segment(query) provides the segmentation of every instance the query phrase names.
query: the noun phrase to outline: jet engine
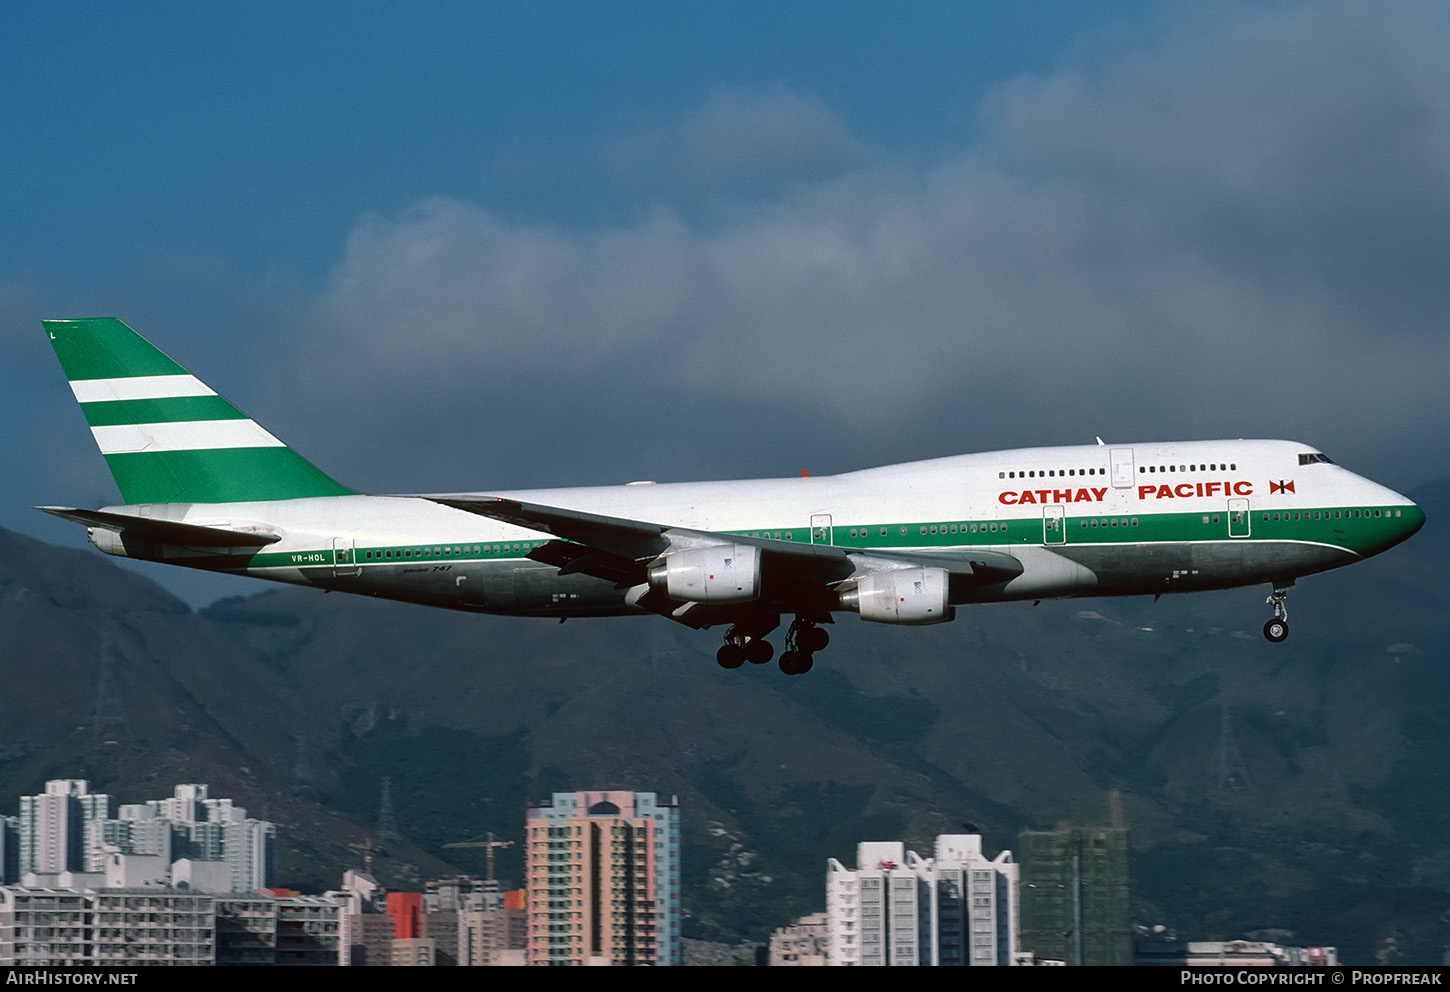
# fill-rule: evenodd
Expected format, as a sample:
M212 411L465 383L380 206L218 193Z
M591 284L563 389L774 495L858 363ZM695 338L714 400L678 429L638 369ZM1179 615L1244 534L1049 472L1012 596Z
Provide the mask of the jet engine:
M760 596L760 548L748 545L731 544L688 549L669 552L649 568L648 581L652 588L663 592L672 599L708 603L728 603L752 601Z
M954 620L954 609L948 604L948 573L945 569L920 567L869 572L856 580L854 587L840 592L841 608L859 613L862 619L875 622L909 625L926 625Z
M88 537L92 544L101 551L109 555L124 557L131 557L118 531L101 527L88 528Z

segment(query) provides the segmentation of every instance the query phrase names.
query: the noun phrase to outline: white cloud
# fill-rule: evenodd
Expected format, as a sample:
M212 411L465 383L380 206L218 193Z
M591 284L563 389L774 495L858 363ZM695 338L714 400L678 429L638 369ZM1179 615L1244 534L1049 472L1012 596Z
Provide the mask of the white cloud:
M1450 244L1450 65L1444 57L1450 18L1442 4L1314 4L1242 8L1230 19L1220 9L1185 9L1160 47L1131 54L1099 72L1063 71L1046 78L1020 78L1002 89L989 108L1001 159L1071 186L1105 214L1143 215L1147 233L1212 257L1216 266L1248 270L1258 279L1284 278L1289 290L1316 279L1332 285L1354 305L1371 304L1374 317L1416 320L1428 306L1450 305L1450 288L1434 275Z
M1100 68L1011 81L990 101L986 142L931 170L904 169L867 154L816 99L783 91L747 96L725 92L651 139L668 169L748 177L816 175L706 231L663 209L631 227L577 231L506 222L482 206L436 198L394 217L362 220L316 312L315 348L300 367L332 366L344 387L315 394L333 411L366 394L379 424L400 425L425 459L482 421L502 427L522 417L558 446L603 445L610 470L677 448L719 446L722 473L748 448L771 466L803 447L833 467L1006 444L1165 436L1296 436L1333 448L1337 438L1374 469L1426 455L1425 434L1443 472L1446 269L1450 75L1439 55L1450 37L1441 8L1313 4L1201 17L1188 8L1162 41Z
M627 186L663 186L670 190L710 191L772 188L785 184L819 180L858 165L866 158L866 149L851 134L841 118L817 98L780 87L758 90L720 86L699 106L669 125L643 129L614 139L605 156L617 178Z

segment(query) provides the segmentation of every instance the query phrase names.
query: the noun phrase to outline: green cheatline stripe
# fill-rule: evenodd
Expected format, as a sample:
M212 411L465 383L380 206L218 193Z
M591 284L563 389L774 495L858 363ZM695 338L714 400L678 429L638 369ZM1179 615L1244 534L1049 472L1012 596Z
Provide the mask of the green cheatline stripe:
M1309 508L1286 512L1257 507L1248 513L1249 538L1230 538L1227 510L1148 514L1138 514L1139 527L1122 528L1123 515L1098 515L1068 518L1067 546L1101 543L1143 542L1247 541L1251 540L1290 541L1327 545L1362 555L1380 550L1404 534L1411 521L1422 518L1422 511L1415 507L1368 507L1353 508ZM1102 520L1117 519L1120 527L1103 530ZM1083 530L1082 520L1091 521L1096 516L1100 526Z
M81 404L88 425L92 427L170 422L249 419L241 412L218 395L206 395L152 399L106 401Z
M338 484L287 447L260 447L118 453L104 456L126 503L197 502L201 503L244 502L327 496L356 495L354 491Z
M401 545L373 548L358 548L353 553L354 560L345 564L359 566L427 564L442 562L464 563L477 561L490 562L509 560L524 562L528 551L547 542L535 541L492 544L466 543ZM286 552L259 552L247 559L250 568L280 567L332 566L334 562L334 549L327 549Z
M1252 537L1229 539L1225 516L1204 526L1201 513L1115 515L1119 528L1088 528L1089 537L1082 535L1079 517L1068 518L1067 544L1046 546L1053 550L1087 545L1135 543L1152 544L1233 543L1254 544L1282 541L1324 544L1357 554L1372 553L1403 532L1407 520L1422 512L1413 507L1364 507L1341 512L1369 514L1361 517L1263 521L1264 510L1256 510ZM849 537L850 528L836 527L836 546L888 552L903 547L968 553L971 548L1010 550L1015 545L1042 545L1041 519L1020 517L996 521L998 532L920 535L920 523L907 524L908 535L900 535L901 524L889 524L886 539L879 536L880 523L859 529L871 536ZM353 563L361 567L451 561L517 559L545 541L483 543L471 540L355 548ZM260 551L248 560L251 568L333 565L333 550L329 549L288 552ZM798 544L809 536L809 528L781 529L782 540L788 532ZM776 529L738 532L742 536L775 536ZM1109 516L1098 515L1099 524ZM1328 528L1304 525L1335 525Z
M1041 516L981 520L857 525L858 536L851 536L851 527L835 524L832 537L836 546L883 550L906 549L944 550L962 547L1000 548L1010 552L1012 546L1043 545L1043 521ZM1298 510L1301 519L1288 519L1283 512L1259 508L1250 511L1250 535L1252 539L1288 540L1329 545L1362 554L1384 546L1384 542L1404 533L1407 519L1416 519L1422 512L1413 507L1370 507L1343 509L1310 508ZM1063 522L1065 543L1047 545L1052 548L1102 544L1145 543L1185 543L1250 539L1229 537L1227 507L1209 511L1105 513L1066 516ZM809 542L809 528L742 531L745 536L775 537L802 542Z
M68 380L79 380L161 375L185 374L186 370L121 321L111 316L70 320L48 320L42 322Z

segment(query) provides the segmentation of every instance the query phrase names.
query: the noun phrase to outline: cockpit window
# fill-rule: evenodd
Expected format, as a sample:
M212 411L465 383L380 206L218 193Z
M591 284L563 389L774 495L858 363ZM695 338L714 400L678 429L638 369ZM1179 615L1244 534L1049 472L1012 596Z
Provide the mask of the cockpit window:
M1300 465L1306 465L1319 463L1328 464L1333 464L1332 460L1327 456L1321 453L1300 453L1298 457L1298 461Z

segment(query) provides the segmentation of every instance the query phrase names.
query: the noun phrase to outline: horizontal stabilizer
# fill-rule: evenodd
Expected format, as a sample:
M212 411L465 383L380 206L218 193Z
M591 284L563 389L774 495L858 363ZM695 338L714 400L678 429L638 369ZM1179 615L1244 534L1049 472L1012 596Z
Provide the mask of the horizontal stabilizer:
M125 514L61 507L42 507L37 509L91 528L98 527L148 539L161 543L198 547L261 547L280 541L280 535L227 529L154 518L146 518Z

